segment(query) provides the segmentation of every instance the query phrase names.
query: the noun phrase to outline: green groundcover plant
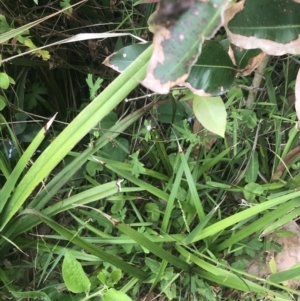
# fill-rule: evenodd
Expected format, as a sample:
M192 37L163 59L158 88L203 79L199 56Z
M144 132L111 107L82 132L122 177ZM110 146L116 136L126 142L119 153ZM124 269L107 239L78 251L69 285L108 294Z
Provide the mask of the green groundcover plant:
M101 44L91 39L117 39L119 45L104 60L102 76L88 72L89 68L76 70L80 84L87 87L88 100L75 112L70 113L52 71L47 71L52 92L41 82L25 67L14 76L10 71L27 65L39 69L46 65L55 68L47 47L38 47L30 32L38 26L49 25L53 17L61 15L67 20L76 20L82 14L93 20L97 13L90 4L83 1L72 4L61 0L58 11L18 27L4 14L0 14L0 42L10 49L2 54L0 75L1 141L0 168L2 173L0 196L0 266L1 298L52 300L231 300L297 300L300 294L290 282L300 276L297 262L282 271L275 256L285 248L273 237L292 237L291 230L278 230L299 215L298 146L299 133L296 124L297 119L290 96L296 94L297 105L300 3L292 0L229 1L217 0L182 2L162 0L155 11L155 5L127 0L121 10L114 7L118 3L97 3L106 8L108 17L115 10L117 27L95 36L79 34L44 46L52 47L89 39L90 56ZM41 108L53 114L43 126L30 126L25 111ZM117 31L129 18L133 22L149 22L146 36L137 30L130 34ZM70 117L66 127L55 127L56 112ZM7 110L15 107L21 110L15 114L16 126L6 118ZM106 73L113 69L121 74L109 82ZM265 274L252 273L249 268L261 262L257 269L266 270ZM35 60L23 59L25 45ZM51 94L64 102L48 102L45 98ZM8 98L10 89L14 91L17 100L13 104ZM126 104L144 99L144 104L133 107ZM35 0L32 4L39 11L41 3ZM145 11L138 9L139 5L147 6ZM54 138L48 139L54 126ZM137 38L144 43L132 42Z

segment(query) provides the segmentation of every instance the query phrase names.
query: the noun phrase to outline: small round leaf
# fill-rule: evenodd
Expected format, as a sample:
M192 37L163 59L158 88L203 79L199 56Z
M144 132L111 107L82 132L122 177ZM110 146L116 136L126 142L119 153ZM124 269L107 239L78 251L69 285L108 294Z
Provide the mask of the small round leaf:
M0 72L0 88L5 89L7 89L9 86L10 81L9 77L6 73Z

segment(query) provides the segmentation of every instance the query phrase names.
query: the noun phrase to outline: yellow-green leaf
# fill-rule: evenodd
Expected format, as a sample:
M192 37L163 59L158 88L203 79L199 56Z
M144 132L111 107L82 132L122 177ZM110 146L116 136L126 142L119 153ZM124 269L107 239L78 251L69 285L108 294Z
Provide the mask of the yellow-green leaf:
M68 290L74 293L79 293L88 292L90 288L91 284L88 278L85 274L81 265L72 254L68 251L66 251L65 254L62 266L62 273L64 281Z
M196 117L203 126L208 130L222 137L224 137L226 126L226 122L227 114L224 103L220 97L205 97L195 96L193 102L193 107L194 113Z

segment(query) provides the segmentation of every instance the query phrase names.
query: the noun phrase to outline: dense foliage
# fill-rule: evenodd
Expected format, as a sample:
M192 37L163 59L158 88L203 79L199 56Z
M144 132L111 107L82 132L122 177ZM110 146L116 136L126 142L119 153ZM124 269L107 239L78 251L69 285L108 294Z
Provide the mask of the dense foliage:
M67 0L57 1L26 0L22 1L2 1L0 11L0 108L1 112L0 169L0 268L0 300L144 300L297 300L300 294L297 290L299 270L297 256L288 256L286 250L299 254L298 225L294 222L299 214L299 134L294 103L299 103L299 24L300 3L292 0L229 1L219 0L181 2L162 0L160 4L137 1L88 0L74 3Z

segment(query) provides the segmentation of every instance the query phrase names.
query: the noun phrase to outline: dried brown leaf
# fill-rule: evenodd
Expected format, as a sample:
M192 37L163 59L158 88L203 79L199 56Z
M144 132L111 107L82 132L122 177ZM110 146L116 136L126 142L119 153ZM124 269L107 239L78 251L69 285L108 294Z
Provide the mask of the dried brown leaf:
M286 165L287 167L298 155L299 157L300 151L300 146L298 146L287 154L283 161L277 166L276 170L273 175L272 177L272 181L274 181L279 180L283 173L286 169Z
M262 52L261 53L249 60L248 64L246 66L243 70L239 70L239 74L244 75L242 76L247 76L251 74L251 73L255 71L255 70L260 64L263 59L266 55L266 53Z
M299 122L300 120L300 71L299 69L297 76L295 86L295 108L298 120Z

